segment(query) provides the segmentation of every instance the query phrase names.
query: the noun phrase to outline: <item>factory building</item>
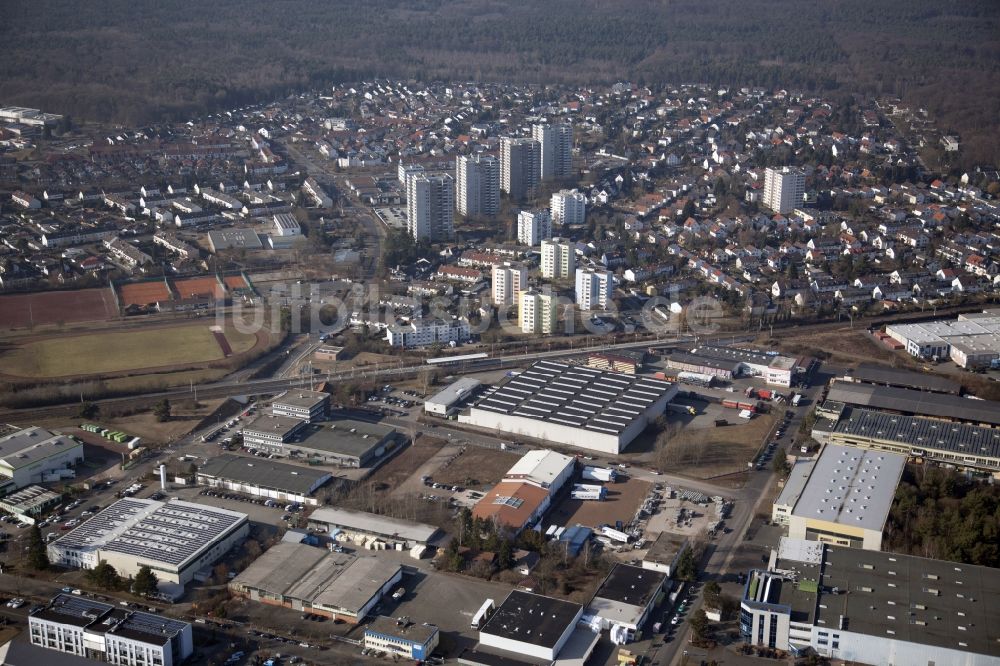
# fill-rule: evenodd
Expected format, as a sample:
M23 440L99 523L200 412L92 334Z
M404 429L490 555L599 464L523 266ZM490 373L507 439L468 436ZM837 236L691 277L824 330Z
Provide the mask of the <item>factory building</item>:
M210 458L197 469L197 482L202 485L280 501L315 505L319 502L314 493L332 478L331 472L254 457L248 457L229 454L224 454Z
M539 361L518 375L499 385L471 408L469 415L459 415L460 421L499 432L545 440L609 454L619 454L656 418L664 413L666 406L678 393L677 387L667 382L647 377L637 377L552 361Z
M74 477L73 467L84 460L83 444L66 436L37 427L29 427L14 432L0 438L0 494L7 493L32 484Z

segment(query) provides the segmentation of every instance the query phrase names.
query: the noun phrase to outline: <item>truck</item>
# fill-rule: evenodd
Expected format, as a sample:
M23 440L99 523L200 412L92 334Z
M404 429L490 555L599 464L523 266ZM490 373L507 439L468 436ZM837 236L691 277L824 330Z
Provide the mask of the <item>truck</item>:
M495 609L495 603L493 599L487 599L473 617L469 627L474 630L478 630L492 614Z
M602 525L600 528L601 533L608 538L617 541L624 543L629 543L631 539L631 536L608 525Z
M582 500L593 500L600 501L605 499L606 495L606 490L603 486L587 484L575 484L571 492L571 499Z
M676 378L679 382L692 385L709 388L715 383L716 376L705 373L699 373L684 371L678 373Z
M802 395L798 393L794 393L792 397L791 404L797 408L800 404L802 399Z
M617 474L614 469L590 466L585 466L581 475L582 479L603 482L603 483L614 482Z

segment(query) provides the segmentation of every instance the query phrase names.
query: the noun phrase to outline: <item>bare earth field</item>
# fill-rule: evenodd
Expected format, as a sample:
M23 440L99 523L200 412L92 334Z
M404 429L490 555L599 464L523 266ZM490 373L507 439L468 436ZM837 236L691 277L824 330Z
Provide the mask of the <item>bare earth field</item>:
M67 324L82 322L109 320L118 317L118 310L109 288L95 288L70 291L58 291L21 294L12 294L0 296L0 328L9 329L23 329L35 326Z
M421 435L404 451L376 471L371 478L373 482L386 484L391 488L395 488L403 483L417 469L441 449L445 442L437 438Z
M469 445L464 452L448 465L433 472L434 481L450 486L457 485L475 489L479 489L496 484L513 465L521 458L521 454L505 451L490 450Z
M666 459L668 464L661 466L661 471L680 474L700 479L707 479L746 471L747 464L762 444L765 437L770 431L780 409L772 413L758 415L745 424L719 427L685 428L667 443Z
M783 336L775 341L782 351L803 355L815 355L820 351L829 354L828 360L837 363L852 365L867 361L876 361L896 366L906 367L914 364L906 354L893 352L868 335L865 329L846 327L838 330L801 335Z

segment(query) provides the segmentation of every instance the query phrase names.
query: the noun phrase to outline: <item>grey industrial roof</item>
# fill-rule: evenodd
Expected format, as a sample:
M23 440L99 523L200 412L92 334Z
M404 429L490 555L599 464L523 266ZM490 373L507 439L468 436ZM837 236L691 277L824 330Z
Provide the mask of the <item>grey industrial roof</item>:
M735 373L739 368L742 362L733 360L715 358L698 354L682 352L675 352L668 357L668 361L688 365L708 367Z
M479 632L552 649L568 628L575 626L575 621L582 610L582 606L575 603L518 590L513 590Z
M950 395L900 388L841 382L834 382L828 394L828 399L851 405L896 411L909 414L931 416L950 419L995 425L1000 425L1000 404L992 401L978 400Z
M302 389L294 389L284 393L272 400L272 407L284 405L301 409L311 409L315 406L329 399L329 394L323 392L313 391Z
M263 246L258 235L253 229L237 228L232 228L228 229L214 230L209 231L209 239L212 246L215 250L237 248L262 249Z
M898 415L857 408L845 407L836 423L826 420L817 421L816 429L844 435L851 435L868 439L892 441L907 445L915 449L933 449L959 454L1000 459L1000 429L945 422L934 419Z
M69 653L50 649L29 643L27 637L23 636L15 640L10 640L0 647L0 662L6 666L38 666L42 663L46 666L96 666L105 662L82 657Z
M249 457L230 454L224 454L208 459L198 470L198 474L256 485L271 489L286 491L301 494L308 494L316 487L331 477L330 472L301 466L272 461L265 458Z
M480 381L476 379L467 377L459 379L437 393L426 401L428 404L438 404L448 407L466 396L481 385Z
M822 584L817 609L817 623L820 628L837 629L841 614L847 618L849 631L885 638L943 647L961 651L1000 657L1000 591L1000 569L969 565L884 552L828 546L824 556ZM836 595L823 591L838 587L842 594Z
M320 523L349 530L381 536L422 543L427 543L438 531L437 527L430 525L403 520L357 510L335 507L322 507L313 512L309 518L310 522Z
M664 531L659 534L647 551L644 560L650 562L667 565L671 565L675 560L687 542L687 538L682 535Z
M815 462L815 458L798 458L793 465L790 473L780 493L774 503L780 506L794 506L802 492L811 473Z
M82 446L64 435L55 434L47 430L33 426L15 432L0 438L0 460L11 468L16 469L27 466L51 456L57 451L66 450Z
M958 395L961 391L961 384L939 376L881 365L874 363L861 363L853 372L853 378L864 383L885 384L890 386L905 387L928 391Z
M262 590L272 594L300 600L316 606L336 607L358 612L372 599L401 568L398 563L379 560L374 557L358 557L350 554L329 552L325 549L302 544L282 542L273 546L232 581L232 586Z
M159 615L128 610L115 606L68 594L59 594L50 601L48 605L32 614L32 616L51 622L83 627L92 632L107 633L161 646L188 627L187 623Z
M285 445L288 450L306 449L338 454L349 457L363 458L395 432L393 427L353 420L338 420L327 422L318 422L307 425L294 435Z
M185 564L213 546L215 541L248 520L247 515L233 511L177 500L165 502L128 498L119 500L54 542L53 546L66 549L94 549L128 554L136 557L164 563L182 569Z
M551 361L539 361L488 394L476 404L475 408L604 433L619 434L644 414L646 410L665 395L671 396L677 390L671 383L646 377L629 375Z
M827 444L818 458L793 510L792 515L872 530L881 531L889 514L896 488L907 457L887 452L871 451L835 444Z
M805 580L817 581L819 574L819 566L795 562L796 578L788 578L783 574L756 570L752 571L745 585L745 601L761 604L770 604L788 607L792 621L803 623L813 622L815 608L816 592L806 587L800 589L800 583ZM751 598L748 593L756 589L756 596ZM778 568L786 565L779 563Z
M304 422L300 419L286 416L269 414L260 414L253 420L242 427L241 432L253 434L260 433L276 434L284 439Z
M612 570L595 594L595 598L607 599L615 602L644 608L659 591L666 576L663 572L643 568L619 562Z

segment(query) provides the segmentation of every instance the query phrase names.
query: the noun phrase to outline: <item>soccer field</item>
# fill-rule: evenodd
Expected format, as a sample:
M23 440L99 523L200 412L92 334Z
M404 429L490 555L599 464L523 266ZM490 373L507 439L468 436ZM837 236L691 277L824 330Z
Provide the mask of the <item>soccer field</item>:
M0 356L0 367L5 374L21 377L43 378L112 373L151 368L197 364L224 359L224 353L208 325L200 323L187 325L62 337L46 338L17 347ZM235 354L244 353L254 346L256 339L253 334L242 334L228 327L224 333Z

